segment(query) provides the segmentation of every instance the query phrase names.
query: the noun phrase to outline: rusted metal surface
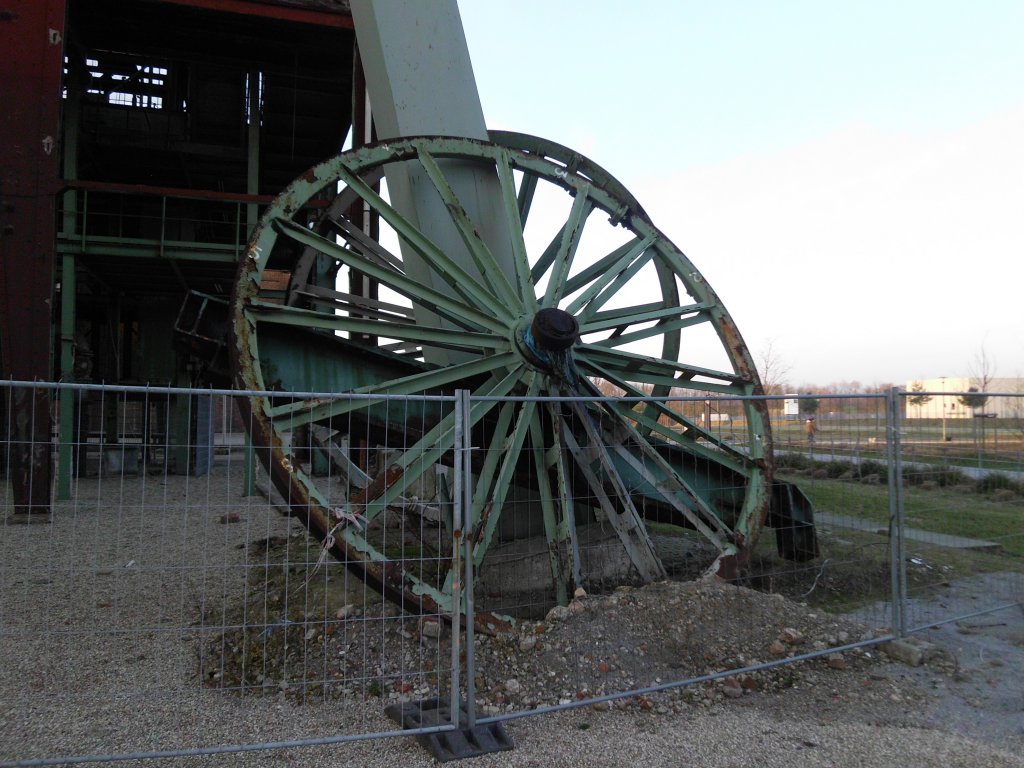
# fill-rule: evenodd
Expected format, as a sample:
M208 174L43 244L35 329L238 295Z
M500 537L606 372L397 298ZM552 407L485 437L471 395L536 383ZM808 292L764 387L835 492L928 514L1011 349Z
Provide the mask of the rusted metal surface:
M237 193L170 187L82 180L62 180L60 184L62 189L68 189L122 193L126 194L184 198L225 202L236 202L265 204L273 201L275 196ZM316 201L310 201L311 207L321 207L323 203Z
M165 4L181 5L213 11L263 17L279 20L331 27L352 29L353 25L348 0L169 0L162 0Z
M726 581L734 581L739 577L744 566L749 559L749 551L745 549L741 548L737 553L725 554L717 558L710 571L713 576Z
M0 44L5 64L0 70L0 89L5 103L0 113L0 140L5 160L0 166L0 208L3 212L0 245L0 376L25 381L50 379L51 372L53 276L54 272L54 197L58 184L60 86L63 60L65 0L2 0L0 7ZM51 429L49 399L45 391L17 388L11 402L11 459L16 511L22 513L49 513L51 466L49 448Z
M399 465L390 465L384 472L373 478L369 484L352 496L351 502L358 507L364 507L375 499L379 498L390 488L401 479L404 471Z

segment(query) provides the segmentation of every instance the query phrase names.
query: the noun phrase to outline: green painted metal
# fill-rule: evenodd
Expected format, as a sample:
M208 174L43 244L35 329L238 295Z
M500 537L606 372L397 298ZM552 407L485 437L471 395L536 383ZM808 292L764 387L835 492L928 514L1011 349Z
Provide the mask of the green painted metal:
M770 500L770 428L763 402L743 400L743 434L733 443L666 404L599 399L598 379L620 396L665 395L681 390L712 395L747 396L761 392L752 358L727 311L691 261L656 228L630 194L598 165L559 145L519 134L494 133L491 141L443 136L395 139L347 152L310 169L271 204L255 230L241 262L234 294L231 344L236 385L251 390L417 395L470 391L473 403L467 425L481 450L473 463L475 493L467 522L477 572L486 568L493 543L510 534L501 517L509 508L527 516L522 527L548 538L554 594L562 601L587 574L581 571L575 525L596 516L611 521L637 571L647 580L665 576L643 524L647 516L697 529L720 553L709 570L728 575L758 538ZM374 522L391 505L408 505L413 488L440 465L451 465L456 436L451 403L418 400L399 410L382 399L294 399L283 403L256 396L247 401L258 453L281 491L312 530L373 583L427 607L451 607L453 574L417 575L369 534ZM335 455L358 439L406 431L405 445L368 479L337 465L369 527L340 523L326 487L299 467L287 447L291 430L310 424L328 428ZM375 189L396 168L422 179L461 242L458 256L432 238L439 226L421 227ZM468 165L495 179L508 242L499 255L448 175ZM530 326L539 308L556 308L579 324L579 339L566 351L542 349ZM323 279L342 268L358 269L402 298L375 302L333 290ZM368 205L403 245L403 256L367 237L345 215L356 201ZM267 266L292 272L286 303L266 300L259 287ZM326 192L334 198L311 226L303 212L311 199ZM590 402L563 408L530 400L548 395L583 396ZM366 336L385 339L399 347L366 345ZM510 501L517 493L535 499L532 508ZM510 394L523 400L497 402Z
M391 203L400 213L399 221L388 216L389 208L370 203L390 225L404 234L400 243L404 272L418 283L442 291L470 294L491 312L501 314L517 293L510 288L517 281L499 170L492 164L466 163L426 151L415 164L390 164L384 169ZM377 135L383 140L414 135L470 137L485 142L488 134L456 0L435 0L429 3L382 3L371 0L353 0L352 13ZM425 347L427 361L442 366L467 359L467 352L439 347ZM427 305L416 305L416 321L446 327L451 318L437 319ZM444 83L443 87L424 87L432 83Z

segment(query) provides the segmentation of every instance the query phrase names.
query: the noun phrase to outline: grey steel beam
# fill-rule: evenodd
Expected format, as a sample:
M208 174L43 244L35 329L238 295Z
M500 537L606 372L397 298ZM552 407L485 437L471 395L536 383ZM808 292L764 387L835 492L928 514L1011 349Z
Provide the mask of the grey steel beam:
M382 140L404 136L423 135L461 136L487 141L488 135L456 0L436 0L432 2L402 2L398 0L352 0L352 12L378 137ZM392 205L471 275L484 280L440 194L422 167L410 164L388 171L387 182ZM504 211L499 179L495 167L466 161L439 161L446 179L471 220L477 223L496 264L512 284L516 284L510 233ZM449 290L437 281L436 272L426 267L417 253L403 245L403 259L407 274L437 289ZM430 362L448 365L458 354L437 352ZM417 308L418 316L423 317L427 310Z

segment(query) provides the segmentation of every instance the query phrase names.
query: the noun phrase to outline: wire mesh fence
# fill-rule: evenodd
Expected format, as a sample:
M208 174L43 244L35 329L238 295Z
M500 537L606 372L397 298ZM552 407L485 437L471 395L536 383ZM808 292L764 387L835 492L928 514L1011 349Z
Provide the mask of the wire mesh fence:
M0 632L2 636L0 758L11 761L67 756L188 752L253 742L321 742L398 730L383 710L391 703L448 696L456 661L438 636L450 617L428 610L411 611L356 575L358 565L326 550L304 523L308 500L290 485L275 486L257 462L272 446L248 439L251 426L240 414L237 395L204 391L79 387L74 438L70 446L51 445L56 467L51 513L43 516L17 513L14 495L18 432L12 408L5 408L3 484L4 525L0 529ZM295 473L314 477L321 506L358 517L365 544L388 554L390 563L433 579L450 556L450 533L418 505L416 516L404 514L399 499L374 521L363 521L365 509L350 513L352 497L390 454L404 450L404 437L370 435L364 402L344 416L324 421L317 429L332 430L326 443L311 429L288 429L282 450L295 461ZM411 430L417 428L407 401L393 404ZM159 414L142 429L139 413ZM271 398L282 406L295 398ZM9 406L10 389L0 391Z
M25 427L8 382L0 386L3 525L0 529L0 766L292 748L417 732L444 736L462 727L579 705L674 711L791 684L793 661L856 665L859 651L893 636L1021 603L1024 544L1024 430L1018 418L918 419L902 394L802 398L796 414L772 398L775 476L748 469L730 451L757 452L758 440L733 402L680 397L657 404L680 411L700 436L685 455L668 431L631 434L627 415L646 404L619 400L614 410L565 399L340 396L326 394L40 385L54 401L70 390L77 403L73 428L58 424L44 450L54 464L49 514L28 514L17 498L24 490ZM757 483L765 487L763 523L744 516ZM975 585L961 601L935 600L953 582Z

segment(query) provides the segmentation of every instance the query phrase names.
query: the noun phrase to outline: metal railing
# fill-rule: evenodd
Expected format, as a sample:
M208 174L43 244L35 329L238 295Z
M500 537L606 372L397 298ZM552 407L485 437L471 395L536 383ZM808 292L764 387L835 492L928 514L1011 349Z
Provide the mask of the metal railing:
M260 213L273 200L273 196L79 180L68 180L64 189L58 196L58 252L80 255L95 254L157 258L183 258L220 260L226 263L237 263Z

